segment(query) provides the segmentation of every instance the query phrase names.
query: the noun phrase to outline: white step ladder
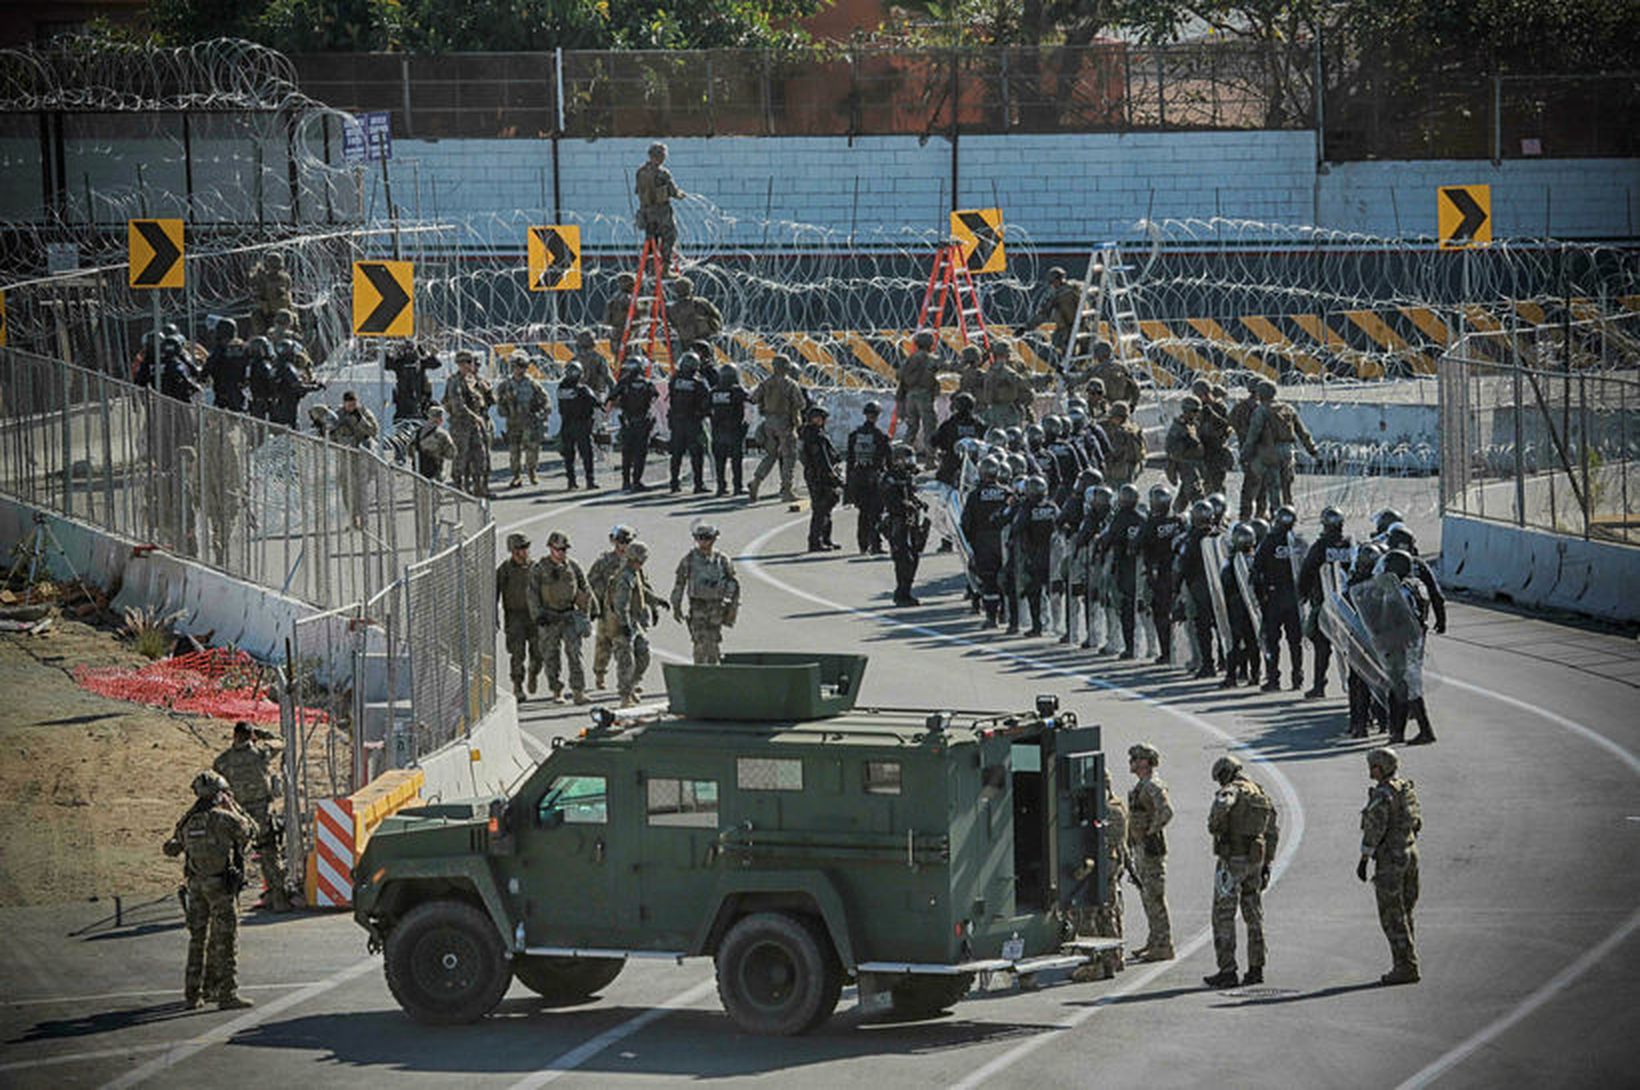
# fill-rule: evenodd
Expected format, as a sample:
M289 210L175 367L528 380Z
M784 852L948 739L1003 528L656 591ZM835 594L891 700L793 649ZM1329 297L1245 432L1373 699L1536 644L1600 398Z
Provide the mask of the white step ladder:
M1135 270L1125 263L1118 243L1110 241L1098 244L1091 250L1083 282L1083 295L1061 361L1063 373L1070 374L1087 369L1093 359L1093 347L1101 337L1101 323L1108 323L1112 340L1113 358L1126 362L1144 364L1145 358L1144 345L1129 274Z

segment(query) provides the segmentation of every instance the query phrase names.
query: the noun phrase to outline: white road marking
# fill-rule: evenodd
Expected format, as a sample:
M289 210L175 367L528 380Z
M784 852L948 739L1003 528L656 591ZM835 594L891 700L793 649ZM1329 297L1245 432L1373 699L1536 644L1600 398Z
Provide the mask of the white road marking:
M0 1072L30 1069L105 1059L122 1058L136 1054L163 1051L182 1043L173 1041L167 1042L136 1044L122 1048L112 1048L60 1054L29 1060L0 1063Z
M74 1003L175 994L178 990L174 986L149 989L73 996L50 996L0 1000L0 1006L8 1007L32 1005L44 1005ZM239 985L239 991L260 990L281 990L307 987L319 982L301 981L300 982Z
M1525 712L1539 716L1601 748L1624 763L1631 771L1640 777L1640 757L1612 740L1584 725L1559 714L1530 703L1497 692L1490 689L1445 675L1431 672L1430 676L1437 678L1443 683L1473 694L1484 696Z
M161 1055L137 1068L105 1084L102 1090L120 1090L137 1085L176 1066L212 1045L226 1042L238 1033L251 1028L284 1011L314 998L362 975L377 964L377 958L366 957L320 981L250 1011L191 1039L177 1043Z
M549 1084L571 1072L602 1051L666 1016L674 1010L690 1005L715 989L716 983L714 977L699 983L632 1018L625 1021L554 1059L542 1068L514 1083L509 1090L532 1090Z
M806 523L801 519L775 526L749 543L741 556L735 557L750 574L789 594L829 608L1022 665L1038 671L1075 679L1161 710L1219 740L1261 765L1285 803L1289 814L1288 827L1272 869L1271 884L1277 883L1293 859L1305 833L1305 812L1292 783L1279 768L1260 753L1206 719L1141 692L1095 676L985 642L891 617L875 611L847 606L796 587L770 574L756 559L758 551L779 532ZM1211 929L1202 929L1177 950L1181 957L1170 963L1159 963L1140 973L1133 981L1055 1024L1057 1029L1073 1029L1101 1011L1113 998L1133 992L1158 977L1211 940ZM1030 1039L1001 1054L954 1085L961 1090L976 1087L1057 1038L1060 1034L1043 1034Z

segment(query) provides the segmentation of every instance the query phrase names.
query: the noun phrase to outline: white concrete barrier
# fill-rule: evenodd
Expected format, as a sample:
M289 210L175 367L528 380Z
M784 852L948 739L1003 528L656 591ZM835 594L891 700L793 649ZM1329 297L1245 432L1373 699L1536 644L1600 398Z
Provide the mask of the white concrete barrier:
M516 702L510 694L501 693L495 707L474 726L468 737L457 739L424 757L417 765L426 776L421 796L427 801L449 801L460 798L481 798L505 794L518 779L536 766L524 749L518 723Z
M1517 605L1568 611L1604 619L1628 622L1640 621L1640 548L1578 538L1504 523L1447 514L1442 527L1441 579L1450 587L1505 600Z

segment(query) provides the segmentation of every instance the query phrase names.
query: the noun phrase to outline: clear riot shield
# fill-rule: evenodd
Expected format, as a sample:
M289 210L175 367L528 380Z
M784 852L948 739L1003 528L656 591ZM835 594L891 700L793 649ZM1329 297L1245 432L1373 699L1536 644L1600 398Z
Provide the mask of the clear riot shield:
M1400 582L1393 574L1380 571L1370 579L1351 588L1350 598L1384 665L1392 694L1410 700L1422 696L1423 631L1421 623Z
M1256 634L1263 634L1262 610L1253 587L1251 573L1252 556L1245 552L1237 552L1231 560L1236 583L1253 624L1253 629Z
M1211 534L1201 539L1200 545L1209 593L1212 602L1215 622L1222 646L1227 649L1234 645L1234 641L1227 603L1224 595L1221 575L1227 559L1223 534Z
M965 577L971 591L978 592L978 583L973 574L972 549L962 530L962 512L965 493L937 481L928 481L919 485L917 489L928 506L934 529L941 537L952 541L963 562Z
M1377 702L1387 708L1390 689L1390 682L1386 666L1370 634L1351 601L1336 565L1324 565L1321 573L1323 600L1318 622L1324 635L1332 644L1334 653L1341 657L1349 671L1363 679Z
M1289 558L1293 571L1295 586L1299 579L1304 560L1307 556L1312 543L1302 534L1295 529L1289 535Z

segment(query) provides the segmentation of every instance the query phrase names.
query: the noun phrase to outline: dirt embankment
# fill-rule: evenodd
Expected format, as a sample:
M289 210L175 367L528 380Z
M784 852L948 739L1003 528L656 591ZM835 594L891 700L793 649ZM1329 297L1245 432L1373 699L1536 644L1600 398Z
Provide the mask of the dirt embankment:
M50 631L38 636L0 635L0 906L51 904L115 894L131 897L158 895L175 888L181 877L180 861L164 857L159 848L191 801L190 781L231 741L231 723L198 717L184 717L87 693L70 676L74 666L139 666L147 662L109 632L58 617Z

